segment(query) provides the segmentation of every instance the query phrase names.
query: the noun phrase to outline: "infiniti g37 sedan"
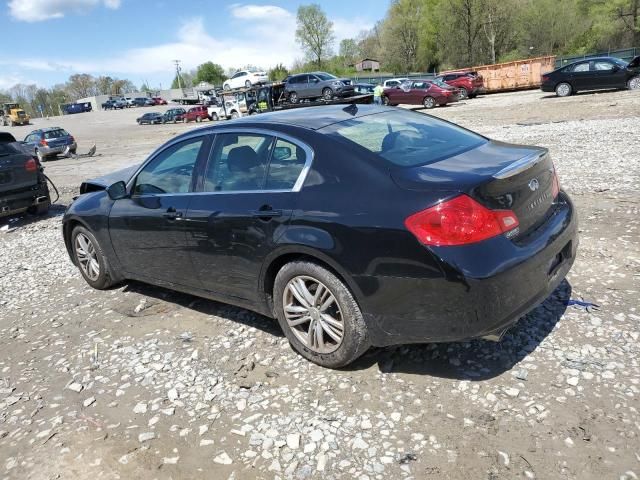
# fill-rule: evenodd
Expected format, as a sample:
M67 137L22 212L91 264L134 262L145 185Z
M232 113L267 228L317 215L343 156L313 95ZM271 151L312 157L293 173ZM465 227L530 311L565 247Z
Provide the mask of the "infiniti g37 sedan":
M103 289L129 278L241 306L277 320L294 349L307 359L327 367L341 367L353 361L369 347L403 343L456 341L480 337L496 340L523 315L544 300L562 281L574 261L577 245L577 219L571 200L561 189L547 149L500 143L422 113L387 107L345 105L305 108L263 114L187 132L167 142L139 166L81 184L81 195L69 206L63 221L64 240L71 258L91 287Z

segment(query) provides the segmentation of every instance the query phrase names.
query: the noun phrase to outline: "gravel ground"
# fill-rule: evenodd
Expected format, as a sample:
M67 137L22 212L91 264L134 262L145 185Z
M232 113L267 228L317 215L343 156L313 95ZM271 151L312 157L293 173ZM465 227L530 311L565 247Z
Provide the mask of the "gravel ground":
M135 478L296 479L556 479L637 479L640 474L639 358L640 186L640 95L632 92L613 92L556 99L536 91L486 96L432 112L499 140L547 146L553 154L562 184L576 201L581 223L579 256L567 280L540 306L526 316L498 343L484 342L404 346L372 350L352 366L340 371L325 370L301 359L290 348L275 322L244 310L138 283L103 292L89 288L69 261L60 235L60 218L81 180L140 161L165 139L196 125L136 126L132 121L146 109L91 113L33 122L37 125L62 125L78 138L83 151L96 141L99 155L91 159L66 159L46 163L46 170L63 194L47 218L18 217L0 222L0 432L0 478L33 479ZM566 305L570 298L599 304L599 309ZM17 136L29 131L12 128Z

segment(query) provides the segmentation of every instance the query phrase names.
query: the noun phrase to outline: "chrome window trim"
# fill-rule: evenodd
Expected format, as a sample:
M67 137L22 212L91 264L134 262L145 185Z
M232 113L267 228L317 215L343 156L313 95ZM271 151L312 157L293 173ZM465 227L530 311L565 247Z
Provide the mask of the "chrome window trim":
M305 163L292 189L279 189L267 190L267 189L243 191L209 192L193 192L165 194L153 194L154 196L177 195L226 194L267 193L296 193L300 192L313 163L315 153L309 145L285 133L280 132L263 128L258 128L235 126L237 127L222 127L207 131L197 130L193 132L172 140L155 149L151 154L134 173L127 184L127 191L132 188L135 180L144 167L151 162L161 153L165 150L179 143L198 137L214 136L223 133L268 135L291 143L303 149L306 156ZM210 149L213 149L213 139ZM211 155L212 150L208 153Z

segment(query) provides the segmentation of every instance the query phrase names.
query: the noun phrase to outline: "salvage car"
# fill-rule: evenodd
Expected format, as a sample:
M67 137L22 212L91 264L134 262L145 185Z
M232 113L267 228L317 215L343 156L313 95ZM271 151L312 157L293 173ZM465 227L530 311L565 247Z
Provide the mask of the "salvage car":
M102 290L129 278L237 305L276 318L294 349L307 359L332 369L351 363L373 345L457 341L480 337L497 341L519 318L544 300L560 284L573 264L578 243L577 218L570 198L561 188L547 148L500 143L429 115L402 109L364 105L333 105L272 112L192 130L169 140L140 165L83 183L63 219L63 237L71 259L89 285Z
M457 91L458 90L445 84L439 84L433 81L421 79L406 81L399 86L392 88L384 89L382 100L385 105L395 106L399 104L420 105L427 109L435 108L438 105L443 106L459 100Z
M576 62L542 75L541 80L541 90L545 92L555 92L558 97L567 97L579 91L609 89L626 89L635 90L640 89L640 56L634 58L630 63L621 59L612 57L603 57L591 58Z
M37 157L40 162L43 162L50 158L54 158L59 154L63 153L68 149L70 153L75 154L77 150L77 144L74 137L61 127L48 127L41 129L35 130L25 137L23 144L28 151Z
M171 123L182 122L185 114L186 114L186 110L183 108L173 108L166 111L163 115L163 123Z
M150 112L143 115L136 120L139 125L148 124L152 125L153 124L158 124L165 123L163 114L156 112Z
M10 133L0 132L0 217L21 213L25 211L39 215L47 213L51 202L46 179L40 162L23 148Z
M243 70L237 72L230 78L223 82L223 90L229 90L237 88L249 88L254 85L264 83L268 81L268 76L266 72L262 71L255 71Z
M453 72L441 75L435 78L435 80L443 82L459 90L459 96L461 100L468 98L471 99L475 98L476 96L485 92L483 77L476 72Z
M313 72L294 75L287 78L285 84L285 92L289 101L294 104L303 99L311 99L322 98L325 100L331 100L335 97L348 97L354 95L354 88L350 79L346 78L339 78L331 74L324 72Z
M189 109L182 117L182 121L185 123L192 121L200 122L203 120L209 119L209 114L206 106L199 105Z

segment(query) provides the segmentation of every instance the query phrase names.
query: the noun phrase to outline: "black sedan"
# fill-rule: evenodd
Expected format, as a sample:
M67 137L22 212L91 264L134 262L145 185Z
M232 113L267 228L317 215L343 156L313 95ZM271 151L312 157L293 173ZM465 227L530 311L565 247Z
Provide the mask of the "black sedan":
M541 89L545 92L555 92L557 96L562 97L571 95L579 91L609 89L640 89L640 55L629 62L613 57L588 58L568 65L546 74L542 75Z
M149 112L151 113L146 113L140 117L136 120L139 125L148 124L159 124L164 123L164 115L156 112Z
M63 219L63 235L70 257L90 285L101 290L129 278L241 306L277 319L294 349L309 360L328 367L339 367L353 361L371 345L452 341L481 337L496 340L523 315L545 299L562 281L574 261L577 245L577 221L571 199L561 189L547 149L496 142L437 118L401 109L363 105L302 108L253 116L191 131L172 139L153 153L142 165L85 183Z

